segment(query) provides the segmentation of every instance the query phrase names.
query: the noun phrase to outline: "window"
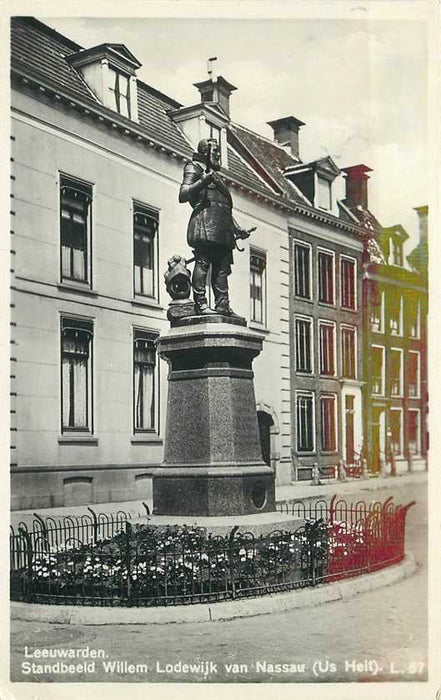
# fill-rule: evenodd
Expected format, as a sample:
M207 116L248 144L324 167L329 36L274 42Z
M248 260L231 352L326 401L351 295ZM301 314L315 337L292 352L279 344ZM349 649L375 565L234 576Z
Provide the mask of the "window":
M372 346L371 351L371 360L370 364L372 368L372 373L371 377L372 385L372 394L384 395L384 347L376 346Z
M250 301L251 305L250 314L251 321L258 323L265 324L266 320L266 254L262 252L250 249Z
M343 257L341 259L341 277L340 281L341 285L341 306L348 309L355 310L356 308L356 264L355 260Z
M342 365L342 376L346 378L356 378L356 329L353 327L348 327L344 326L341 330Z
M390 448L393 454L398 455L402 455L402 413L401 409L390 409L389 419L390 423L389 425L390 443Z
M311 299L311 251L310 246L298 243L294 243L294 269L295 291L295 296L306 299Z
M208 122L207 121L207 125L209 130L209 138L217 141L219 147L219 151L221 151L221 129L218 127Z
M319 322L320 352L320 374L334 376L335 374L335 328L334 324Z
M337 446L336 435L335 404L335 395L322 395L320 398L321 420L321 439L322 451L336 451Z
M408 450L412 455L416 455L420 453L419 424L419 410L409 410L407 414L407 432Z
M155 239L158 228L158 217L157 213L150 210L142 205L134 203L133 225L134 245L134 293L151 297L155 296L156 277L155 272L156 261L155 248L157 244Z
M156 404L155 397L156 383L155 378L156 356L155 340L157 335L136 329L134 331L134 346L133 350L134 354L134 375L133 379L134 385L134 432L154 431L156 428Z
M327 210L331 210L332 206L331 197L331 182L324 178L317 176L317 204L319 208Z
M417 351L409 351L408 358L408 393L409 397L414 398L420 398L420 353Z
M402 349L391 349L390 352L390 396L401 397L403 393L403 380Z
M109 89L112 94L116 111L126 117L130 118L130 77L110 67L109 69L111 84Z
M398 266L403 267L403 247L402 242L395 239L390 239L391 244L392 258L392 264Z
M355 397L352 395L346 394L344 398L344 431L345 453L345 457L347 465L353 465L355 461L355 427L354 423L355 415Z
M384 292L377 289L376 285L371 285L369 289L370 322L371 332L384 333Z
M61 241L61 279L72 280L83 282L89 282L89 256L91 220L92 187L66 176L60 176L60 219Z
M420 301L413 300L410 297L408 305L406 303L406 317L408 320L409 337L413 338L420 338Z
M312 393L297 393L296 400L296 420L297 442L297 452L311 452L315 450L314 441L314 398Z
M389 323L390 333L391 335L400 336L402 335L403 323L403 300L401 296L399 297L392 297L388 298Z
M319 301L323 303L334 304L334 257L332 253L326 253L322 251L318 251L318 273L319 295Z
M61 353L62 375L62 431L92 431L92 350L93 328L92 322L63 317L61 321Z
M312 374L313 368L312 331L312 319L296 317L295 323L296 337L296 371Z

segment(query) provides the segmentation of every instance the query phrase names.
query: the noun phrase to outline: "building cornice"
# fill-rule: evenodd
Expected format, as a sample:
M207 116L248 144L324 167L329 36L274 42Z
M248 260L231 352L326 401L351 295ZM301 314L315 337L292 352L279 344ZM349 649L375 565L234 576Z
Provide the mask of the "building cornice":
M357 237L364 239L366 236L366 230L356 225L353 225L339 218L303 204L295 203L294 208L295 212L306 218L328 225L330 227L345 231Z
M397 279L390 276L385 271L382 275L380 270L379 274L369 271L365 271L362 277L366 280L370 280L399 287L411 287L418 291L428 295L428 289L422 284L420 279L413 281L410 279ZM414 274L407 271L409 275Z
M80 116L87 118L94 118L127 136L131 136L144 145L161 151L179 160L186 160L191 154L190 146L186 152L177 148L172 148L158 139L147 135L147 130L141 125L128 119L99 103L77 95L70 94L31 74L12 69L12 77L24 88L38 93L74 111Z
M152 137L143 126L124 117L118 113L93 100L62 89L34 74L13 68L11 72L12 78L20 88L33 92L37 99L44 97L73 111L78 115L84 118L95 120L128 137L132 138L144 146L180 161L188 160L193 152L189 144L188 150L171 147L156 137ZM330 227L344 231L359 238L366 235L365 230L360 227L354 226L332 215L324 213L306 205L296 203L276 194L272 195L257 186L251 186L238 176L233 176L227 171L223 171L223 175L230 185L243 194L250 196L275 208L290 214L295 214L325 224Z
M56 103L75 112L81 117L95 120L135 140L144 146L181 161L187 161L191 156L193 151L190 146L186 152L178 148L172 148L158 139L150 136L143 126L128 119L101 104L83 97L63 91L29 72L11 70L12 76L20 88L36 93L36 97L44 96ZM223 171L224 177L231 185L242 193L267 203L273 207L286 211L292 211L292 204L282 200L274 193L274 197L257 186L252 187L239 177L234 177L227 171Z

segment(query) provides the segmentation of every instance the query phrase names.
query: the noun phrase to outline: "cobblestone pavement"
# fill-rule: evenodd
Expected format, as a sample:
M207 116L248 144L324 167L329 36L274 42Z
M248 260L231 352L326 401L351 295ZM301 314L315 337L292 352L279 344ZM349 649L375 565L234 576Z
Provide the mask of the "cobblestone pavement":
M221 622L155 626L67 626L15 621L11 623L11 681L112 682L292 682L415 681L427 680L427 633L426 590L427 586L426 485L419 484L400 488L395 495L396 501L418 500L408 517L407 549L413 552L418 564L417 572L409 578L391 586L312 608ZM67 663L84 663L89 671L65 674L23 674L22 663L36 661L25 657L25 646L29 655L37 648L82 649L86 647L102 651L106 658L71 660ZM375 500L383 495L375 492Z

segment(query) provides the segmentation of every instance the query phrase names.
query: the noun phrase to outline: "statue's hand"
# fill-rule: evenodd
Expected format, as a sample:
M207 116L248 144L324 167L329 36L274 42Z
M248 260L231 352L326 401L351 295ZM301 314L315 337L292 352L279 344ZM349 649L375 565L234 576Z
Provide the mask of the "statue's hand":
M256 230L256 227L253 227L248 230L246 230L239 228L236 231L236 238L245 239L247 239L254 230Z
M201 176L200 181L203 186L207 186L213 181L214 177L214 172L212 171L208 171L210 172L203 172Z

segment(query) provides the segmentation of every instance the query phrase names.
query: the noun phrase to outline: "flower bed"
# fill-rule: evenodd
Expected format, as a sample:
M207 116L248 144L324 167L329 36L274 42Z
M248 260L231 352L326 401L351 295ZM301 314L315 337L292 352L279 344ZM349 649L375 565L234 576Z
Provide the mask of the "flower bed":
M235 527L228 537L207 535L203 530L175 527L162 530L146 524L133 525L127 520L119 520L112 536L100 537L96 522L75 532L59 529L55 538L48 528L30 533L23 530L13 538L13 569L11 573L11 592L13 599L33 602L108 605L163 605L201 602L257 595L313 585L352 576L400 561L404 555L404 529L407 507L397 506L393 508L387 506L353 522L320 519L306 522L294 531L277 531L255 539L250 533L238 533Z

